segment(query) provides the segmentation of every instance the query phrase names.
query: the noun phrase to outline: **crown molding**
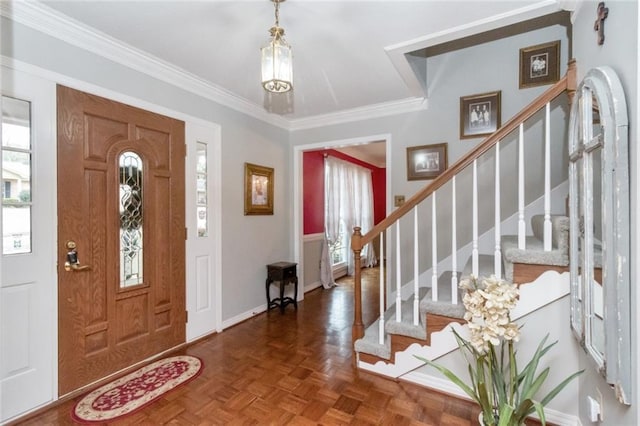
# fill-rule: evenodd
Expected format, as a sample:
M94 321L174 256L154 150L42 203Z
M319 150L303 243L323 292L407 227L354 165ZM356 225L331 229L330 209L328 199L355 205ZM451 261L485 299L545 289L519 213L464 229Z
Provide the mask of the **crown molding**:
M231 93L199 77L141 50L135 48L68 17L38 1L30 1L8 2L0 1L0 15L77 47L88 51L124 66L208 99L227 107L286 130L298 130L404 113L424 109L427 105L423 98L401 100L299 119L290 120L284 117L267 112L261 107Z
M419 98L411 98L388 102L370 105L364 107L349 109L334 113L320 115L304 118L291 120L289 130L293 131L333 125L355 121L359 121L412 112L426 109L428 103L427 99L421 97Z
M8 2L0 0L0 15L70 44L129 68L262 121L290 131L308 129L382 117L423 110L427 108L427 100L424 96L424 91L405 55L408 52L486 30L534 16L539 16L559 10L557 0L550 0L506 13L384 48L391 61L407 85L413 97L346 110L296 119L288 119L280 115L269 113L262 107L232 93L172 64L124 43L79 22L47 6L40 1L18 1Z
M473 35L513 24L530 19L553 13L562 10L559 5L557 0L546 0L541 2L475 21L454 27L411 40L388 46L384 49L391 56L395 51L399 51L404 54L428 47Z
M262 108L174 65L124 43L66 16L39 2L33 1L5 2L0 0L0 15L70 44L152 77L208 99L227 107L268 123L285 129L289 128L289 121L281 116L269 113Z
M545 0L545 1L479 20L414 39L385 47L385 52L407 86L414 96L428 96L423 85L419 80L406 57L409 53L435 45L477 34L525 20L549 14L561 10L557 0Z

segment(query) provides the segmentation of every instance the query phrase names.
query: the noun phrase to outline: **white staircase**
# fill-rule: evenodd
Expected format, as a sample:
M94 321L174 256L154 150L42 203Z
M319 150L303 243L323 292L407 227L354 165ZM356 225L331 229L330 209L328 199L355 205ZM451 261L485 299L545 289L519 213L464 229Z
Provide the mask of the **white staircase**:
M565 105L559 95L567 92L571 96L575 87L575 64L571 63L566 76L405 203L364 236L357 227L351 240L355 258L355 317L353 329L354 345L358 368L395 378L402 376L422 365L414 355L433 360L458 348L450 329L455 326L462 335L467 335L463 319L464 309L458 289L459 279L472 273L477 276L494 275L514 281L514 270L525 264L538 264L537 278L520 283L520 300L511 318L518 319L568 294L569 290L568 274L551 271L541 273L548 264L560 269L568 265L568 252L564 194L552 198L551 177L561 175L563 171L553 170L551 166L566 167L558 161L552 161L554 154L567 151L565 139L566 123L552 126L551 117L561 115ZM361 248L380 235L380 254L388 244L387 271L381 270L379 318L367 327L362 322L361 289L359 260ZM526 157L527 153L537 153L540 165ZM506 205L503 200L517 199L517 205ZM386 300L395 302L387 310ZM464 247L457 249L462 240Z
M433 301L433 289L429 286L419 287L419 325L413 325L412 310L413 296L401 302L401 321L394 321L396 309L395 304L385 311L384 341L380 344L380 334L379 319L366 329L363 337L355 341L354 348L359 357L358 367L396 378L420 366L422 362L416 362L415 355L432 360L458 348L450 328L455 326L462 334L466 333L466 328L463 324L464 308L461 303L452 304L451 291L452 271L444 271L438 278L438 299ZM568 217L561 215L552 215L552 250L543 251L543 236L536 229L544 219L541 215L534 215L531 219L533 235L526 237L527 245L525 249L517 249L517 235L506 235L501 238L501 246L503 270L513 272L513 261L523 265L551 265L568 267ZM522 296L512 318L516 320L568 294L569 290L568 276L562 276L557 272L549 271L530 283L519 283ZM479 276L489 276L493 274L495 265L493 255L480 254L477 259ZM449 318L450 322L441 330L427 329L428 314ZM415 342L403 350L394 352L392 342L399 336L415 339ZM472 273L472 258L470 257L461 273L456 273L458 282ZM516 256L509 251L517 250ZM371 357L362 357L364 353Z

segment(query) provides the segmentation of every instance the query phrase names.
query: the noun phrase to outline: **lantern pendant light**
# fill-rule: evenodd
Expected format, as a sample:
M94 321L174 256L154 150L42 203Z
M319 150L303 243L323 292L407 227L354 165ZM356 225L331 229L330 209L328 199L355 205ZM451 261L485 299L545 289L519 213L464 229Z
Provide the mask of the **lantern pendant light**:
M275 25L270 28L271 39L268 44L261 48L261 57L262 85L266 91L276 93L282 93L287 92L293 88L292 50L291 47L284 38L284 29L279 26L279 4L286 0L271 0L275 5Z

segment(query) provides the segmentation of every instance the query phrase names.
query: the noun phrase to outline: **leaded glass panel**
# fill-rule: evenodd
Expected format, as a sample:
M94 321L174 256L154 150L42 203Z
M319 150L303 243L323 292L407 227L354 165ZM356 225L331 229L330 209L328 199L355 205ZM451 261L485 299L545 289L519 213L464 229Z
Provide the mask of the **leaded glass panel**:
M143 167L142 160L138 154L129 151L121 154L119 160L119 179L120 187L119 191L120 225L120 288L143 284L143 179Z

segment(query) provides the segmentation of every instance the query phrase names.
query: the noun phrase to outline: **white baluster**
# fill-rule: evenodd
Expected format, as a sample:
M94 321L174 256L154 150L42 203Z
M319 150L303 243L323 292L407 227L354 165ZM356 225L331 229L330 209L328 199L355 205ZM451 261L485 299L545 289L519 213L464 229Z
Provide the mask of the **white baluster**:
M547 103L545 110L545 161L544 165L545 169L545 179L544 186L545 184L544 203L544 251L550 251L552 247L551 235L552 233L550 206L550 103Z
M380 251L379 284L379 344L382 345L384 344L385 336L384 337L385 329L385 296L384 280L385 274L384 267L384 260L385 256L384 251L384 233L380 233Z
M413 324L417 326L419 323L419 250L418 227L418 208L417 204L414 208L414 292L413 315Z
M456 203L456 176L454 175L452 179L452 250L451 254L452 262L451 291L451 304L458 304L458 287L457 264L457 226Z
M500 142L496 142L495 162L495 222L494 226L495 236L494 269L494 273L497 278L500 278L502 274L501 269L501 248L500 244L501 236L500 207L501 203L500 188Z
M518 247L521 251L526 249L526 235L525 212L525 197L524 174L525 163L524 162L524 125L522 122L519 127L519 140L518 147L519 151L518 158Z
M396 322L401 322L401 272L401 261L400 238L400 222L399 219L396 223L396 251L397 255L396 272Z
M478 188L477 165L477 160L473 160L473 168L472 209L472 227L473 231L472 240L472 275L478 278L479 272L479 261L478 238Z
M433 192L432 197L432 264L432 277L431 281L432 291L432 300L437 302L438 298L438 283L437 260L437 225L436 214L437 210L436 205L436 192Z

